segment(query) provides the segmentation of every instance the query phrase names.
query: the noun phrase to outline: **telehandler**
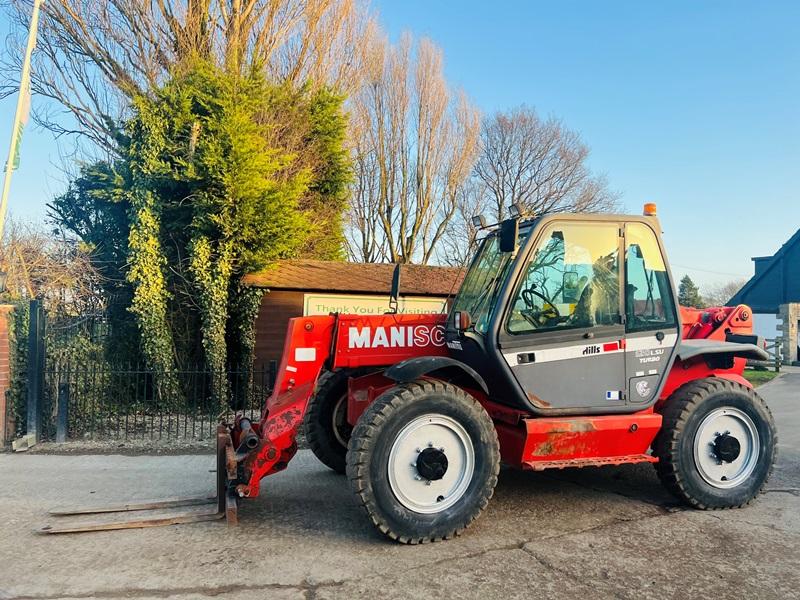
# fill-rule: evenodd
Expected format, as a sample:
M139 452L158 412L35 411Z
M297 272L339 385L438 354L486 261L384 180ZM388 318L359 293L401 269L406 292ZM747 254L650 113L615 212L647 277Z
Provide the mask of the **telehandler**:
M409 545L451 538L469 526L487 506L497 482L500 465L536 470L652 462L664 486L686 504L703 510L741 507L759 495L771 472L776 454L776 430L768 407L742 375L746 360L768 358L753 330L749 307L679 308L674 282L668 267L654 205L645 205L644 215L549 214L526 219L518 214L489 229L479 246L447 315L331 315L290 318L277 380L258 423L241 416L218 428L216 510L139 520L46 527L48 533L142 527L222 518L236 524L238 501L260 495L263 477L284 470L297 450L296 435L304 425L311 451L328 467L345 475L372 523L389 538ZM172 507L213 501L213 497L58 511L59 515ZM397 270L391 296L396 304L399 282Z

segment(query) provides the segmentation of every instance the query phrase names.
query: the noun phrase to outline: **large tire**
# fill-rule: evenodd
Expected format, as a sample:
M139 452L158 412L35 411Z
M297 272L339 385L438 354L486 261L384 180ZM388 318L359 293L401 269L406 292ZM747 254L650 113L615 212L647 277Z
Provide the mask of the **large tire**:
M310 400L305 414L304 425L306 440L314 455L324 464L337 473L344 474L346 470L346 460L347 446L352 430L347 420L347 401L348 381L352 373L344 370L325 374L314 395Z
M493 423L483 407L470 395L451 384L428 380L421 380L392 387L375 400L362 415L353 431L347 456L347 475L353 490L359 498L373 524L385 535L402 543L415 544L452 538L469 526L486 508L496 486L500 460L498 439Z
M660 479L667 489L680 499L697 509L722 509L740 507L749 503L761 492L771 474L776 457L777 435L773 418L765 402L751 388L723 378L708 378L687 383L674 392L665 403L662 429L654 444L654 453L659 459L656 468Z

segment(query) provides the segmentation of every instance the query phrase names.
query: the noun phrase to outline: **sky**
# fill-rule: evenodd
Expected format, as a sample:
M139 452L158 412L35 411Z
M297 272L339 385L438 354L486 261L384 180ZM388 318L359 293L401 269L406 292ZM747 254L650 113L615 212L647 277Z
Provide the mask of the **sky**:
M752 276L751 256L772 255L800 226L800 2L675 1L667 2L565 0L521 1L372 0L385 30L395 40L403 31L430 38L444 49L447 76L453 84L464 89L485 114L525 104L548 116L555 116L581 135L591 149L590 164L595 172L604 174L629 213L639 213L644 202L656 202L673 271L679 278L687 273L702 287ZM20 169L14 174L9 211L20 218L43 219L48 200L65 187L61 156L69 152L70 139L56 140L31 124L25 132ZM16 98L0 100L0 149L5 153ZM0 16L0 35L8 28Z

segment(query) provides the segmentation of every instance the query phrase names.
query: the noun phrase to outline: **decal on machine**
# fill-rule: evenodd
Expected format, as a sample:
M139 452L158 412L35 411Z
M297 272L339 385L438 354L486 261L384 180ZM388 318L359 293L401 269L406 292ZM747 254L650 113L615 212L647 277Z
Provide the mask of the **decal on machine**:
M656 348L652 349L643 349L635 351L635 356L641 364L660 362L665 352L665 348Z
M535 351L535 362L539 363L581 358L615 353L624 352L625 348L625 344L623 340L613 342L543 349ZM503 354L511 366L515 366L519 364L517 360L517 352Z
M638 395L643 398L647 398L650 395L651 391L649 383L647 380L641 380L635 384L635 388Z
M604 343L583 344L579 345L535 350L535 360L524 364L540 364L546 362L583 358L623 352L631 353L642 365L657 366L663 358L668 356L677 341L677 334L667 334L660 342L654 337L641 337ZM519 366L517 356L520 350L516 349L514 352L503 353L510 366ZM650 369L650 374L656 373L657 369Z
M348 345L349 349L358 348L404 348L434 346L441 347L445 345L444 327L440 325L411 325L405 326L400 325L385 327L348 327Z

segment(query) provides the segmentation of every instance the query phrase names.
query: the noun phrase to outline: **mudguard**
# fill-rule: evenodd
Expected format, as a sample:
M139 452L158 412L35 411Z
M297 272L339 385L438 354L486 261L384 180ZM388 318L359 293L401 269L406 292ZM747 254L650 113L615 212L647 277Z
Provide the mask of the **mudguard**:
M485 393L489 394L488 387L484 380L474 369L462 362L450 357L442 356L425 356L407 359L392 366L383 372L386 377L400 383L412 381L424 375L445 369L458 369L475 381Z
M769 355L765 350L753 344L739 343L719 341L710 339L685 339L680 342L678 349L678 358L685 362L697 356L713 354L727 354L738 357L754 360L769 360Z

